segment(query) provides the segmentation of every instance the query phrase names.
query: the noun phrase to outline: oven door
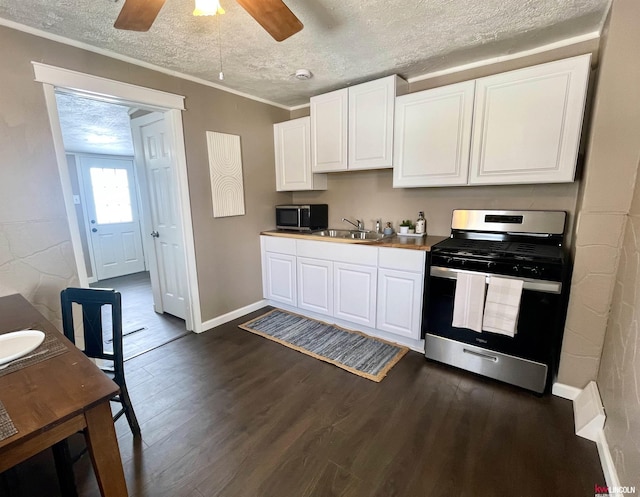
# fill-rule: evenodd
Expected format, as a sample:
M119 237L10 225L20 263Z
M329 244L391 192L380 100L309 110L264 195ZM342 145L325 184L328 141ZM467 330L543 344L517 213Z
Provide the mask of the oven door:
M427 333L460 342L551 365L555 356L558 334L562 334L561 324L562 312L562 283L554 281L524 279L523 290L515 337L482 331L481 333L465 328L452 327L455 289L458 274L461 270L437 266L431 267L429 282L429 301L426 315ZM485 275L488 281L492 274L488 273L475 273Z
M429 300L424 317L426 321L425 357L528 389L541 394L550 387L556 378L563 332L566 298L561 282L520 278L524 280L516 335L512 337L484 331L479 333L469 329L452 327L454 300L457 276L462 270L432 265L428 281L429 289ZM479 272L487 278L487 283L492 274Z

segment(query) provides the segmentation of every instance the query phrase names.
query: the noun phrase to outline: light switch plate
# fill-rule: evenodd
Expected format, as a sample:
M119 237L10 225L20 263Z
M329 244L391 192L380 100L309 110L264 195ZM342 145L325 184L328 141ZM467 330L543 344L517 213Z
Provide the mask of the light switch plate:
M73 195L73 203L76 205L80 205L80 196L78 195Z

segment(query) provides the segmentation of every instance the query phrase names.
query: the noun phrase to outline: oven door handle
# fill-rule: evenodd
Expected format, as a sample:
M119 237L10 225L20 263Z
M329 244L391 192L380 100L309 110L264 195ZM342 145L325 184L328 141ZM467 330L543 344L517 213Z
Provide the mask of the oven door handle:
M523 281L523 290L528 290L546 293L560 294L562 289L562 283L554 281L530 279L531 278L515 278L511 277L511 279L518 279ZM437 266L432 266L430 270L430 276L456 280L458 273L470 273L482 275L486 277L486 283L488 284L492 276L504 278L510 278L509 276L496 274L486 273L475 271L468 271L452 268Z

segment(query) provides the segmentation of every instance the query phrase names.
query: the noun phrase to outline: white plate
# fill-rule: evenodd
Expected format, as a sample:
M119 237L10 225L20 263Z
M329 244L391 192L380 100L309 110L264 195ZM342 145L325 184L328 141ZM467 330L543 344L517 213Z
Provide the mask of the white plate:
M0 365L7 363L28 354L34 350L44 341L45 335L42 331L34 330L21 330L0 335Z

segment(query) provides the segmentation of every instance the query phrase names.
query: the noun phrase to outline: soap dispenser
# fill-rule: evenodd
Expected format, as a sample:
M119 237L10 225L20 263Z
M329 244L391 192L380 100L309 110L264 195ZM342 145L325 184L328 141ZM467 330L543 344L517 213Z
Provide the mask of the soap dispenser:
M418 235L422 235L426 233L426 220L425 220L423 211L420 211L419 214L418 218L415 224L415 233Z

